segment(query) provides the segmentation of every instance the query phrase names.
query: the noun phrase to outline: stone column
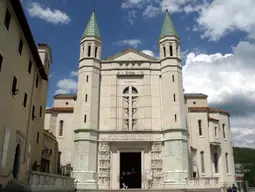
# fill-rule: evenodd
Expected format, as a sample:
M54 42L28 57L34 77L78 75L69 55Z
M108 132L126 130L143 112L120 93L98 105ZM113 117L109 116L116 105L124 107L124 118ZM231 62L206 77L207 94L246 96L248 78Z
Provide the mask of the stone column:
M163 159L162 146L162 142L153 142L151 148L151 164L152 178L152 188L161 188L162 190L163 182L164 182L163 177Z
M98 188L101 189L109 189L110 187L110 165L111 157L110 148L110 144L107 142L100 142L98 146Z

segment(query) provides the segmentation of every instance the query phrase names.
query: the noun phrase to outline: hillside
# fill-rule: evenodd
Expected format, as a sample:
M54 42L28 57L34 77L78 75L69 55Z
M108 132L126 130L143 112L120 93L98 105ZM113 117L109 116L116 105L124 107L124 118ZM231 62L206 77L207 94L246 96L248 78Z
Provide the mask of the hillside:
M255 164L255 149L249 148L233 147L233 151L234 155L235 163L246 164Z
M234 155L235 163L246 164L243 168L250 171L244 173L244 180L248 181L250 187L255 187L255 149L249 148L233 147L233 151Z

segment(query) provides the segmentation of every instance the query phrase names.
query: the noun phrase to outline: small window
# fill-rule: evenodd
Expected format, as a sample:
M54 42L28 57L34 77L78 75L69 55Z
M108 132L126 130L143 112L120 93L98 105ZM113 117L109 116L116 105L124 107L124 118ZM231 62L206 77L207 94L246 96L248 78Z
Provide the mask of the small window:
M86 119L86 115L84 115L84 123L86 123L87 117Z
M91 46L88 46L88 57L92 56L91 55Z
M175 80L174 75L172 75L172 82L176 81Z
M0 53L0 74L1 72L3 60L3 57Z
M39 76L37 74L36 81L36 88L38 88L39 82Z
M98 47L95 47L95 58L97 58Z
M37 143L39 143L39 132L37 132Z
M176 100L176 96L177 95L173 94L173 99L175 103Z
M61 120L59 122L59 136L63 136L63 128L64 122L65 121Z
M164 57L166 57L166 49L167 48L163 47Z
M17 91L17 79L15 75L14 74L12 85L12 94L15 95Z
M205 173L205 169L204 158L204 152L202 151L200 152L201 158L201 172L204 173Z
M42 116L42 106L40 106L40 112L39 113L41 118Z
M173 49L171 45L170 48L170 56L173 56Z
M175 113L175 122L177 122L177 115Z
M200 120L198 120L198 124L199 132L199 136L202 136L202 124L201 126L202 121Z
M33 104L32 109L32 119L36 118L35 117L35 106Z
M225 129L225 124L222 125L223 131L223 138L225 139L226 138Z
M86 76L86 82L90 81L89 80L89 76L87 74Z
M7 8L5 16L4 25L8 32L9 28L11 19L11 15L8 9Z
M86 93L85 98L85 102L87 102L87 99L88 95Z
M27 93L24 94L23 107L26 108L27 104L27 97L28 97Z
M31 74L32 66L32 61L31 60L29 61L28 70L29 74Z
M23 42L20 38L19 44L18 51L21 56L22 54L23 46Z

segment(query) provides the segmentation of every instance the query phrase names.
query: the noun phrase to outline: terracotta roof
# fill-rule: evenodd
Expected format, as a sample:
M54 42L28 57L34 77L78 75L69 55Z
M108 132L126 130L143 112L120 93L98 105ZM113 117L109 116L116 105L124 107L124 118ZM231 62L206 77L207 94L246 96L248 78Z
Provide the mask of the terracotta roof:
M10 0L10 2L15 13L17 19L22 30L28 45L32 54L36 64L39 72L41 76L44 80L48 80L48 77L46 73L40 57L38 52L36 44L31 31L23 9L21 4L20 0Z
M210 117L209 116L208 121L213 121L220 122L218 121L220 120L216 119Z
M215 108L203 107L190 107L188 108L189 112L203 112L216 113L220 113L225 114L229 116L231 115L226 111L219 109Z
M208 96L204 94L200 93L184 93L185 98L194 98L192 99L196 98L201 99L201 98L206 99Z
M55 107L48 109L46 109L46 113L58 112L62 113L60 112L73 112L73 107L60 107L54 108Z
M77 97L77 94L58 94L54 96L54 99L73 99Z

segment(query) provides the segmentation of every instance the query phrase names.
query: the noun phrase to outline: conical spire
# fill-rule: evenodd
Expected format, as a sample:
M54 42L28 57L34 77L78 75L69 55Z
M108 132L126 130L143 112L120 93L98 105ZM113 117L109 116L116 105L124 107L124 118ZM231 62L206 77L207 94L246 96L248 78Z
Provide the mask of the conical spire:
M90 19L82 36L82 38L87 37L96 37L100 39L101 39L101 37L98 26L96 18L95 9L93 9L92 15Z
M162 29L160 36L160 39L167 36L177 36L178 38L178 35L176 31L173 23L170 17L168 10L166 9L164 21Z

